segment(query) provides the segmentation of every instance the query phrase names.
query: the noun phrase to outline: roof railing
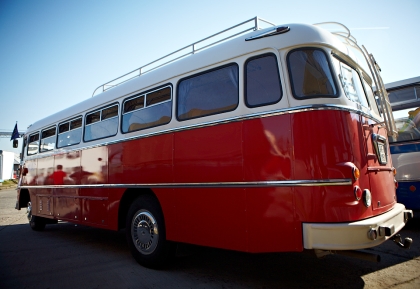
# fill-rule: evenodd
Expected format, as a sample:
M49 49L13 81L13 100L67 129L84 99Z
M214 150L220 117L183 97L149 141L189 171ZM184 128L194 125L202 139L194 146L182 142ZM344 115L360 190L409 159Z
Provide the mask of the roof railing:
M228 28L177 50L138 68L119 77L105 83L97 87L93 93L92 97L98 94L132 79L163 66L200 51L237 36L253 30L260 30L260 24L265 23L275 27L275 24L256 16L256 17L250 19ZM233 30L248 24L253 24L253 27L246 27L238 32ZM234 33L224 37L223 38L222 34L229 32ZM205 44L207 40L212 40L212 42ZM200 44L205 46L198 47Z
M362 44L362 47L359 46L355 37L351 33L349 28L342 24L337 22L323 22L314 24L319 26L324 25L329 25L331 24L341 26L345 31L331 31L331 33L342 39L345 44L359 51L364 57L367 63L373 79L376 89L376 93L379 98L382 112L384 118L384 122L388 132L389 136L398 136L398 131L396 127L388 94L380 74L381 69L374 58L372 54L368 52L366 48Z

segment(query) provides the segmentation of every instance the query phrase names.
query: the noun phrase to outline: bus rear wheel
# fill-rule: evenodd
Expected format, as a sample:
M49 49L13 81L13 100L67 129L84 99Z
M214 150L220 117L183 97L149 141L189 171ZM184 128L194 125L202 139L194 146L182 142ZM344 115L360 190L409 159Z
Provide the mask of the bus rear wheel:
M163 215L160 207L158 203L152 196L144 195L135 200L128 211L126 222L126 238L133 256L140 265L150 268L158 269L166 265L174 254L173 243L166 241L166 235Z

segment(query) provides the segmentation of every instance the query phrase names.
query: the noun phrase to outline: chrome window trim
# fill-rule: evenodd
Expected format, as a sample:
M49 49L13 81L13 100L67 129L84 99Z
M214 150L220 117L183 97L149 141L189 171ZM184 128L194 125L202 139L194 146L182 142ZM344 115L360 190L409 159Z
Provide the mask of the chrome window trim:
M144 138L165 134L194 129L240 121L258 118L264 118L273 116L303 112L307 111L326 110L340 110L358 114L368 118L378 123L382 123L384 121L374 117L374 116L350 106L330 104L317 104L313 105L308 105L290 108L278 109L269 111L250 114L243 116L237 116L224 119L189 125L185 125L180 127L161 130L157 132L153 132L129 137L122 137L119 139L87 146L75 148L70 150L58 149L51 151L55 154L60 154L75 151L80 151L93 148L110 145L123 142ZM34 155L26 158L28 160L38 158L42 158ZM124 136L128 134L128 133L120 135ZM130 133L136 133L137 131ZM46 157L46 154L42 155Z
M29 186L20 186L19 189L48 188L100 188L241 188L264 187L303 187L326 186L339 186L352 185L352 179L329 179L331 180L322 179L320 180L312 180L278 181L264 181L242 182L214 182L192 183L149 183L127 184L98 184L76 185L51 185Z

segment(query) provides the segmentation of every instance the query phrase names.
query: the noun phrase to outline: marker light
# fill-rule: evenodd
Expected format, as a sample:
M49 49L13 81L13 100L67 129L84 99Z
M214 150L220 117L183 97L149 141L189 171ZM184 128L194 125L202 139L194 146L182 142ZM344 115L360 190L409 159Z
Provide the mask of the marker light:
M364 204L366 207L370 207L372 199L371 196L371 192L367 189L366 188L363 192L363 200Z
M392 173L393 171L394 176L396 176L397 172L396 168L392 168Z
M354 179L357 180L359 179L360 175L360 171L357 167L353 167L353 171L352 169Z
M394 181L395 189L398 189L398 180L397 182L394 178Z
M354 194L357 201L359 201L361 199L362 195L362 189L361 191L360 187L356 186L354 188Z

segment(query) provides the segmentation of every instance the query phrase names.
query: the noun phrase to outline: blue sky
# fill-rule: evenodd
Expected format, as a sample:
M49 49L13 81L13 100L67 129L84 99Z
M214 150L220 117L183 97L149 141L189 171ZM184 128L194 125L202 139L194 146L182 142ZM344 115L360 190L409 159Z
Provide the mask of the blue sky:
M420 1L416 0L355 0L351 1L321 0L288 1L278 0L241 1L237 0L188 1L98 0L0 0L0 129L12 130L16 121L22 133L30 124L44 117L68 107L90 97L96 87L173 51L257 15L276 24L299 23L315 23L329 21L338 21L350 28L360 44L364 44L368 50L374 54L382 69L382 76L385 83L420 76L418 53L420 42L418 35L420 24ZM0 138L0 150L15 151L9 139Z

